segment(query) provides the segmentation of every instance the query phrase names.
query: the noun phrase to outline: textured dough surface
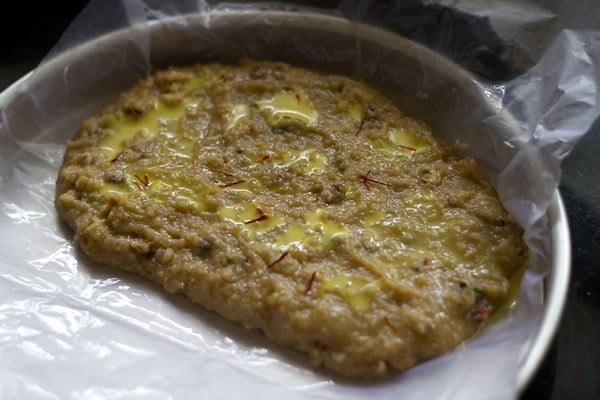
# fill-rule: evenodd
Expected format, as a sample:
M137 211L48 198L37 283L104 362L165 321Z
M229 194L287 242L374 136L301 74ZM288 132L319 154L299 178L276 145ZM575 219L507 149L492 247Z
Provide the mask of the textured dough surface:
M247 61L237 65L208 64L162 70L145 79L85 123L67 148L57 184L56 205L60 215L75 231L75 240L92 260L138 273L246 327L262 329L272 340L307 353L313 362L348 376L373 377L395 369L404 370L423 360L443 354L474 334L507 299L510 279L523 264L527 254L522 230L509 216L473 159L460 157L434 137L428 125L405 116L387 99L366 85L344 77L320 74L281 63Z

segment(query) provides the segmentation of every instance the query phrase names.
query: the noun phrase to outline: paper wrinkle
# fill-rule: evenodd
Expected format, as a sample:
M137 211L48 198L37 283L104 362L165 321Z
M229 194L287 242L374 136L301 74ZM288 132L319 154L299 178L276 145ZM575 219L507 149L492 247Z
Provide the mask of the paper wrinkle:
M106 63L101 66L95 61L64 66L60 88L41 88L31 83L45 73L42 65L12 94L0 99L0 230L0 360L0 398L63 399L156 399L215 398L358 399L373 395L382 400L404 397L415 399L515 399L518 365L523 361L542 314L541 293L551 256L546 210L560 179L560 162L598 116L600 70L598 30L572 30L561 26L558 9L523 0L487 7L488 2L460 1L427 1L427 5L451 7L490 22L496 33L524 54L513 62L532 59L531 66L509 79L492 81L474 76L471 81L489 105L487 110L462 111L459 98L445 105L460 114L468 124L481 124L480 134L464 137L465 152L488 160L491 176L506 207L525 228L531 254L528 271L524 276L516 307L509 315L450 354L422 364L387 381L373 384L353 383L313 369L304 356L270 343L259 332L247 331L140 278L92 263L72 243L72 233L60 222L53 205L56 176L61 163L64 144L74 133L68 118L82 120L111 98L89 99L88 95L99 84L109 85L111 93L144 76L153 64L152 42L142 29L133 31L127 43L118 48L98 49ZM298 10L297 6L277 4L233 4L199 1L123 1L120 7L109 8L98 0L91 2L65 34L46 62L90 38L125 27L164 23L168 30L184 29L189 25L182 13L237 10ZM378 70L393 78L398 66L386 64L390 54L371 54L369 43L358 39L354 46L332 52L295 36L287 38L288 47L310 59L348 65L348 71L368 79ZM256 56L270 43L281 43L276 27L285 28L278 20L254 15L248 19L273 25L274 31L254 43L228 43L214 33L188 32L197 39L193 54L211 53L208 41L237 50L235 57ZM352 8L352 2L341 1L338 10L327 10L327 14L347 16L359 36L364 22L394 30L398 21L415 21L382 14L373 17L370 10L377 9L376 2L362 2L360 8ZM443 82L427 72L414 77L422 90L412 102L429 101L428 94ZM448 55L454 43L450 39L429 46ZM220 22L207 13L203 20L203 28L217 28ZM406 13L405 3L397 2L390 12ZM117 83L105 81L117 71L123 71ZM515 134L495 137L494 132L509 132L508 125ZM88 68L84 80L76 68ZM32 111L26 118L19 116L23 109Z

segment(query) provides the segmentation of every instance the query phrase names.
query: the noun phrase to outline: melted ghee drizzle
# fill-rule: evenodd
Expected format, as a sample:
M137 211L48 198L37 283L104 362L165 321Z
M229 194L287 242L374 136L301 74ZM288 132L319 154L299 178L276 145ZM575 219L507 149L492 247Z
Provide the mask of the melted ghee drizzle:
M202 72L205 74L202 76L192 78L185 82L183 89L183 93L187 94L194 91L194 90L209 86L217 82L218 77L214 74L207 70Z
M385 220L384 218L385 216L382 211L374 211L369 213L365 216L364 223L365 233L369 236L375 239L381 239L385 237L384 229L382 229L382 224Z
M505 315L511 310L514 310L516 306L516 303L521 281L525 272L527 263L525 262L511 277L509 280L509 287L506 299L502 305L496 309L490 317L486 320L482 326L484 326L497 320L501 318Z
M405 129L392 128L389 133L389 140L379 141L371 147L376 150L392 156L396 156L400 155L405 156L409 156L414 153L423 151L427 147L427 142L418 136L412 131Z
M168 135L171 134L169 128L169 124L179 122L183 116L187 107L193 104L182 102L174 107L157 100L151 110L138 117L134 117L122 114L119 120L110 127L112 133L100 140L98 144L100 148L107 156L109 160L116 156L123 146L124 142L131 139L139 133L151 138L160 132L164 132Z
M290 166L295 165L299 166L301 173L305 175L322 174L326 168L328 159L326 154L319 152L315 149L307 149L302 151L288 151L275 154L272 158L274 164L281 166Z
M272 126L277 126L283 121L289 118L300 121L309 127L314 126L318 118L318 113L309 98L300 90L294 90L292 93L282 92L275 93L272 98L264 100L258 101L257 104L264 116L268 124Z
M250 114L250 110L248 105L244 104L235 104L230 110L227 116L227 129L231 129L238 126L243 120L247 119Z
M347 108L348 112L353 119L358 122L362 120L364 116L365 112L363 105L354 103L356 104L349 104Z
M100 188L99 191L100 194L114 193L121 194L128 194L132 192L132 188L131 187L128 183L126 184L117 184L109 182L104 182Z
M354 308L360 311L369 311L374 295L381 289L379 281L371 282L364 278L350 275L339 275L322 280L319 284L319 288L317 292L321 295L325 293L332 293L338 295Z
M330 250L334 248L337 240L349 235L349 230L344 226L336 222L327 220L324 215L325 209L318 209L306 216L304 224L294 225L288 228L278 239L276 243L276 247L283 249L294 247L301 251L311 248L318 250Z
M217 214L222 220L227 221L236 225L253 238L258 233L265 232L276 227L281 221L280 217L272 215L252 202L243 202L220 207L217 212ZM264 215L268 218L258 221L249 223L249 222L257 219ZM262 209L262 213L258 211Z
M104 182L100 188L99 193L104 195L108 194L137 195L151 199L164 201L170 198L178 200L190 206L199 212L206 209L206 204L201 195L195 191L189 188L187 183L166 177L159 177L150 173L138 172L137 173L127 174L122 184L117 184L109 182ZM148 184L146 184L137 177L143 178L148 176Z

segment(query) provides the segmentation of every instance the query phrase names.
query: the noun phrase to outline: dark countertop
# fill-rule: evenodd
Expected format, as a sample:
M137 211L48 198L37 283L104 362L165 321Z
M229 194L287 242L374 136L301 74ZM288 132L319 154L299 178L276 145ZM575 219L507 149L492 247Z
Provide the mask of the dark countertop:
M520 399L600 399L600 383L596 369L600 364L600 164L597 160L600 153L600 121L599 119L564 162L560 188L567 210L572 239L572 273L567 303L559 330L550 349L536 375ZM38 2L34 5L17 6L10 16L17 21L26 21L26 29L15 35L5 23L0 28L5 39L0 56L0 91L35 67L58 40L62 33L83 7L86 1L66 2Z

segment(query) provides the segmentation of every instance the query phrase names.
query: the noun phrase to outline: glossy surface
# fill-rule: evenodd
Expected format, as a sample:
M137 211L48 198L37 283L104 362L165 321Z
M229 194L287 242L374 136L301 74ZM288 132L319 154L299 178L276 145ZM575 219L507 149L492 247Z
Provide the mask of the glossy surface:
M258 107L263 113L267 122L272 126L278 126L287 119L294 119L304 124L309 127L314 126L318 117L318 113L310 100L302 91L295 90L288 92L280 92L273 95L273 97L258 102Z

